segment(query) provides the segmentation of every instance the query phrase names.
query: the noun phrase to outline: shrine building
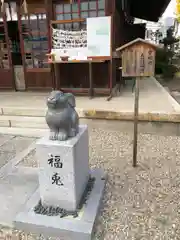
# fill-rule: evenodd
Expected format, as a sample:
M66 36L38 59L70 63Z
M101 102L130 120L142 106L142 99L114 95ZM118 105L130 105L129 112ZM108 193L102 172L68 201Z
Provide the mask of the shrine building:
M134 19L138 18L156 22L165 10L171 0L153 0L149 1L141 0L56 0L34 0L12 1L6 0L1 2L0 25L0 90L27 91L49 91L53 89L59 89L77 94L92 95L110 95L117 82L121 80L121 71L117 68L121 65L121 60L116 54L116 48L124 44L137 38L145 38L146 24L134 24ZM58 59L49 60L48 54L54 52ZM64 62L61 55L63 51L68 57Z

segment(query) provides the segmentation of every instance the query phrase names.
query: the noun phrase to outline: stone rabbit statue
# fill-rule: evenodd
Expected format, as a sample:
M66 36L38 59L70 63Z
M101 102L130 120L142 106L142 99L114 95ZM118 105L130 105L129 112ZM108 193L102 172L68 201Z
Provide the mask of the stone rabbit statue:
M75 109L75 98L73 94L69 93L64 93L61 91L52 91L50 95L47 100L47 105L48 109L46 115L46 120L48 127L49 125L50 132L49 139L51 140L55 140L64 141L71 137L75 137L78 132L79 128L79 118L77 113Z

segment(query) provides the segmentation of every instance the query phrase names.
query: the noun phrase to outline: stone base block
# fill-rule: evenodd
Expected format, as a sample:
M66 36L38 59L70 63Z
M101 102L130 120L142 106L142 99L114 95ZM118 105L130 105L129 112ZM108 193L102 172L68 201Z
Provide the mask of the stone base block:
M49 140L48 136L45 137L37 141L36 146L36 157L38 162L39 168L39 177L40 189L41 200L44 205L49 206L54 206L62 208L68 210L72 211L76 210L89 178L89 162L88 129L86 125L79 125L79 133L73 138L71 138L66 141L55 141Z
M22 230L29 233L30 232L36 234L41 234L45 237L54 237L58 239L65 240L91 240L93 233L94 229L94 225L98 212L103 194L106 181L106 177L100 169L96 169L91 172L91 176L95 178L94 185L87 200L85 204L80 211L77 218L73 218L72 216L69 216L62 218L58 216L47 216L34 213L34 208L37 204L40 198L39 189L35 192L21 211L17 215L14 221L14 225L16 229Z

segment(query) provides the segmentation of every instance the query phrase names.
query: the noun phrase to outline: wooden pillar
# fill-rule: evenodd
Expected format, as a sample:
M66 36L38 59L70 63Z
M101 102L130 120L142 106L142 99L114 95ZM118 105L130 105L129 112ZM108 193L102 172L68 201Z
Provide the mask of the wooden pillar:
M46 18L48 33L48 45L49 51L50 51L52 47L52 43L51 28L50 22L52 19L52 1L48 0L44 0L45 7L46 11Z
M16 90L16 86L15 81L14 72L13 68L12 59L10 48L9 41L8 32L7 19L6 17L5 10L4 8L3 17L3 23L5 36L5 40L7 45L8 55L9 68L11 72L12 80L12 86L14 90Z
M48 33L48 53L50 53L52 48L52 39L51 26L50 21L52 20L53 10L53 5L51 0L44 0L45 7L46 11L46 21ZM49 65L51 74L52 89L54 89L55 90L57 86L56 85L55 68L54 64L51 64Z
M109 83L110 95L112 93L113 83L113 62L112 57L109 63Z
M17 9L18 23L19 34L20 42L20 48L22 60L24 74L25 86L25 91L27 88L27 82L26 71L25 56L24 42L22 32L22 27L21 14L21 10L19 4L17 4L16 9Z
M93 62L89 61L89 97L92 98L93 98L94 94L93 83L92 68L92 63Z
M133 167L136 167L137 165L137 151L138 135L138 122L139 106L139 83L140 77L137 77L135 81L136 81L135 84L135 96L134 113L134 133L133 150Z
M55 63L53 64L54 70L53 68L54 72L55 84L55 88L56 90L60 90L61 86L60 81L60 72L59 74L60 70L60 65L62 64Z

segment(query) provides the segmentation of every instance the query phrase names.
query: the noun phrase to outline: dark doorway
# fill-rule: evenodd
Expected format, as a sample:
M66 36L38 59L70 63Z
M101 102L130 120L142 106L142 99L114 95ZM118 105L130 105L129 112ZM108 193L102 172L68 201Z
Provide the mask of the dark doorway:
M9 21L7 22L8 32L8 36L10 41L11 53L12 62L13 66L18 65L22 65L22 58L20 48L20 40L19 36L18 21Z
M12 60L11 47L12 47L10 38L9 38L8 34L8 30L7 19L4 17L0 23L0 89L15 89L14 73L13 69Z

